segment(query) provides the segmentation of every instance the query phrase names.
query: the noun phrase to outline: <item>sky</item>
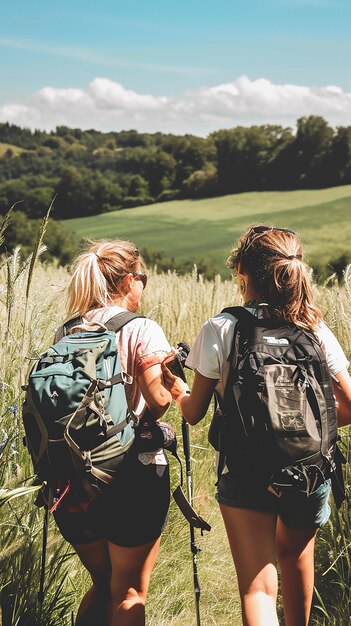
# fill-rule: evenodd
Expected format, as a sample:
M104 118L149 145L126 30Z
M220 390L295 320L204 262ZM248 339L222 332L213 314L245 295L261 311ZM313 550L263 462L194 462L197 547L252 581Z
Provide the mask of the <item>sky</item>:
M294 126L299 117L312 114L321 115L333 125L351 125L351 0L183 0L171 1L165 0L62 0L55 3L45 0L13 0L2 5L0 27L0 120L24 127L52 130L58 125L106 131L129 129L151 132L191 133L204 136L216 129L244 125L272 123Z

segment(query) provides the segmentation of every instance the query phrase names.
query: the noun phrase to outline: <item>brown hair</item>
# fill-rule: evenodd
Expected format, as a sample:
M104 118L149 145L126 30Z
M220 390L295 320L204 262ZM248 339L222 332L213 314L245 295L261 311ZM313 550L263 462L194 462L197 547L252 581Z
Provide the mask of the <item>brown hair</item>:
M143 264L143 260L138 250L134 244L126 240L117 240L111 241L104 240L96 242L87 241L87 249L78 255L73 265L71 279L68 286L68 316L83 315L90 309L104 307L113 305L116 295L125 295L123 279L127 274L137 272Z
M240 262L240 270L248 272L253 282L253 286L260 299L270 306L272 316L280 318L309 330L315 330L322 315L314 303L309 267L302 261L302 246L299 238L294 231L265 226L260 224L251 227L241 236L227 261L228 268L237 269Z

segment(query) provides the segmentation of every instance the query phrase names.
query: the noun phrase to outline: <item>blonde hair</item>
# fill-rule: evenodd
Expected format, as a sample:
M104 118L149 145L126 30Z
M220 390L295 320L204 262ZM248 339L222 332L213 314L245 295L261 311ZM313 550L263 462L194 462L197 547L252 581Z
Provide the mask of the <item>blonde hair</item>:
M72 275L68 287L68 316L83 315L90 309L104 307L113 305L116 295L125 296L123 279L127 274L137 272L143 264L143 260L137 248L132 242L125 240L103 240L98 242L87 241L87 249L78 255L72 267Z
M265 226L260 224L252 227L242 234L227 261L228 268L237 269L240 262L240 271L246 271L252 279L254 288L260 299L269 305L272 316L280 318L293 323L302 328L315 331L322 316L314 302L313 293L310 275L311 271L303 260L302 244L298 236L294 231Z

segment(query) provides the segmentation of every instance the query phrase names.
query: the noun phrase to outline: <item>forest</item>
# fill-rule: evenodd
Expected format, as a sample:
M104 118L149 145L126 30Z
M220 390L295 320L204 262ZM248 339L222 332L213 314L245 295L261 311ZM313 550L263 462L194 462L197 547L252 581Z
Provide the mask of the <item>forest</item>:
M7 124L0 124L0 211L3 215L13 203L21 201L21 209L31 218L41 217L45 212L54 194L58 194L53 217L61 219L97 214L108 211L172 199L207 197L246 191L283 190L329 187L351 183L351 127L339 127L335 130L320 116L311 116L298 119L296 133L290 128L274 125L239 127L213 132L206 139L190 135L180 136L160 133L150 134L127 131L103 133L99 131L72 129L60 125L54 132L34 131Z

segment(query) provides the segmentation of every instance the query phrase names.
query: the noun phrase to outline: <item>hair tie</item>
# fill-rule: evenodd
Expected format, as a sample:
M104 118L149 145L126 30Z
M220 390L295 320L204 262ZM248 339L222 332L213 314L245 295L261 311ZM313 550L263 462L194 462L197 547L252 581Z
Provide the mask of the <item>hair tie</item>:
M301 260L302 260L302 255L300 254L287 255L281 252L277 251L270 251L269 249L265 248L263 248L269 252L271 256L276 256L283 259L290 260L296 259Z

